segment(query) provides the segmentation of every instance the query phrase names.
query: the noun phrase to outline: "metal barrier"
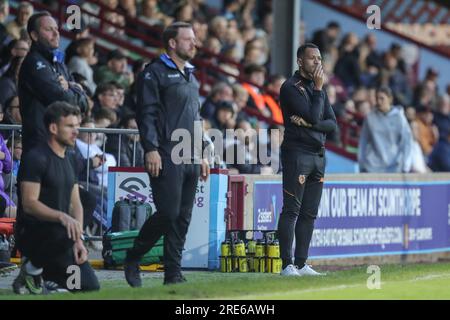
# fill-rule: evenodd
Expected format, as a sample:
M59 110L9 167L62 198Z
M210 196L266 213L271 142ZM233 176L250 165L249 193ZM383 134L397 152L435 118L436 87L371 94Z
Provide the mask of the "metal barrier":
M88 140L90 140L90 135L93 133L102 133L101 144L102 145L101 149L103 154L105 154L106 140L106 135L119 135L118 142L118 149L117 155L112 155L117 157L117 166L121 166L120 159L122 139L122 135L134 135L139 134L139 130L135 129L95 128L79 128L79 132L84 132L88 133ZM13 156L15 139L17 135L21 131L22 127L21 125L8 125L0 124L0 131L12 131L11 136L12 142L11 147L9 150L11 154L11 168L13 168L13 163L14 159ZM100 220L100 235L103 235L103 216L104 194L105 184L104 177L105 169L103 165L102 166L100 183L101 193L101 198L100 207L102 210ZM86 190L89 191L90 182L89 184L90 154L90 144L88 144L86 158L87 165L86 186ZM136 165L136 151L137 143L135 139L133 139L133 159L132 163L134 168ZM13 185L13 169L10 173L9 193L10 199L12 199ZM6 213L8 217L11 216L11 210L9 207ZM101 237L91 237L91 240L101 240Z

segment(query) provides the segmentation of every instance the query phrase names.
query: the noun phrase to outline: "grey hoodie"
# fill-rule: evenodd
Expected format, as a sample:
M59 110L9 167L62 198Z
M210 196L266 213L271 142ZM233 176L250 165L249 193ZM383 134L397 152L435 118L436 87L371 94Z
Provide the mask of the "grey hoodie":
M361 172L390 173L394 173L409 172L411 168L411 154L413 139L411 130L406 118L402 107L393 107L389 112L385 114L377 110L372 111L367 117L364 122L359 141L358 160Z

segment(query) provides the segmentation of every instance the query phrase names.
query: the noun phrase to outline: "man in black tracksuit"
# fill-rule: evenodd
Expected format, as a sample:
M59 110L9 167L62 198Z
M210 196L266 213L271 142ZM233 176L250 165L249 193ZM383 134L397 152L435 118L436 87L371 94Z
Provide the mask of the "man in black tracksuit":
M193 67L188 62L196 53L194 33L190 24L178 22L171 25L163 32L163 39L167 52L145 67L137 80L137 121L145 156L145 167L149 174L153 197L157 212L148 219L141 229L132 249L128 251L124 269L127 282L133 287L142 286L139 270L139 259L151 249L161 236L164 236L164 284L172 284L186 281L181 272L182 251L190 222L199 177L206 180L209 174L209 167L206 161L202 161L198 150L192 150L192 144L189 144L190 152L182 155L183 163L177 165L174 161L177 154L172 155L172 151L178 142L171 141L171 135L177 129L183 129L190 134L190 139L194 142L194 128L199 128L199 85L193 74Z
M56 101L63 101L79 107L82 112L87 109L87 99L83 90L79 85L74 82L66 67L63 62L63 57L58 50L59 44L59 36L58 25L48 12L40 12L32 16L29 20L27 27L28 32L32 41L30 51L25 58L20 69L18 84L20 103L21 109L20 110L23 121L23 136L22 138L24 154L37 144L47 140L47 132L43 120L43 116L47 106Z
M324 76L322 68L320 50L313 44L306 44L299 47L297 54L298 71L283 84L280 94L280 100L285 126L284 140L281 149L281 157L283 172L283 206L278 225L278 235L280 243L280 253L283 264L281 274L286 276L315 275L320 275L306 264L307 257L314 226L314 221L317 215L322 192L325 166L324 145L326 138L326 133L332 133L336 128L336 119L323 86ZM296 238L295 253L295 262L292 261L292 248L294 233Z

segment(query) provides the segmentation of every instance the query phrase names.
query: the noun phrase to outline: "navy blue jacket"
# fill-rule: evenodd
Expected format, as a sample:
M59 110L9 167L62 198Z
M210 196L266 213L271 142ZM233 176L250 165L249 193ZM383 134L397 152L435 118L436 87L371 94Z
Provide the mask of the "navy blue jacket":
M171 151L178 141L171 141L171 136L175 129L185 129L190 133L193 145L194 129L194 121L201 121L200 113L199 90L199 84L193 73L193 66L187 63L183 74L167 54L163 54L147 65L137 78L137 104L136 117L141 139L141 143L145 153L152 151L158 150L162 157L170 157ZM191 159L194 155L191 150Z
M19 79L18 84L20 104L20 110L23 123L23 136L22 140L24 153L40 142L45 141L47 134L43 119L45 109L52 103L56 101L63 101L79 107L82 112L87 109L87 99L83 91L74 86L70 86L68 90L64 90L57 79L61 75L69 82L73 80L66 67L63 63L56 60L52 51L34 42L29 52L25 58L19 72Z

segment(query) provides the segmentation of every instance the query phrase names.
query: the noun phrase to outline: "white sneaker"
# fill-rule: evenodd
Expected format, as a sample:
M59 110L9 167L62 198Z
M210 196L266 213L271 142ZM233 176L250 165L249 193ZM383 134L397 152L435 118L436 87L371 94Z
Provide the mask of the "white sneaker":
M293 264L289 264L287 267L282 270L280 274L283 276L300 276L299 272L298 274L298 270Z
M296 268L298 273L298 275L303 276L321 276L326 274L317 272L313 269L312 269L310 265L305 264L303 268L299 269Z

